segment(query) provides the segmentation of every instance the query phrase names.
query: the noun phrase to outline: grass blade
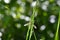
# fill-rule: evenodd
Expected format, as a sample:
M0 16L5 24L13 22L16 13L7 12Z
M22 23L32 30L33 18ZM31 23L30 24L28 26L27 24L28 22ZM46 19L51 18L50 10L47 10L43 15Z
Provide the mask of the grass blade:
M60 19L60 13L59 11L59 15L57 27L55 38L55 40L59 40L58 33L59 29Z

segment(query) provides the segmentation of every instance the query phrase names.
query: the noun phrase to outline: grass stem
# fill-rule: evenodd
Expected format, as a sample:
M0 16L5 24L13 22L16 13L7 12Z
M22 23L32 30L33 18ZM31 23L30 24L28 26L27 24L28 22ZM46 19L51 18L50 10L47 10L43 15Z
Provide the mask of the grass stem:
M60 11L59 13L58 21L57 28L55 38L55 40L59 40L58 35L59 28L60 20Z

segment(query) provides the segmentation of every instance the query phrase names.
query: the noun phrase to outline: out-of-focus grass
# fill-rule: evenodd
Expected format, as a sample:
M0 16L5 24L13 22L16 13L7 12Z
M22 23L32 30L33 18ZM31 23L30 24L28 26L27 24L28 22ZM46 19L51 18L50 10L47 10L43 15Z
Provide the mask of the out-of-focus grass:
M55 36L55 40L59 40L59 30L60 18L60 10L59 12L58 21L57 26L56 35Z
M60 29L59 30L60 27L59 26L60 22L59 24L60 18L60 12L59 14L60 8L60 3L59 5L60 2L57 0L11 0L10 2L6 0L0 0L0 35L1 37L0 38L3 40L60 40L59 36L60 38L60 34L57 33L60 33L59 31ZM27 22L27 26L24 26L24 24L26 24ZM10 3L7 3L8 2ZM36 7L33 7L34 6Z

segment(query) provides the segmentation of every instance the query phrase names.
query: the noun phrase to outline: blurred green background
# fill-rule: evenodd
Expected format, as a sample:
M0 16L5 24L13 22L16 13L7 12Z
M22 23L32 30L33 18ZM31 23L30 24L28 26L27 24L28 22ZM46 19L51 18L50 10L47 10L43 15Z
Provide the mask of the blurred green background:
M32 15L33 10L32 9L33 7L37 7L37 10L35 11L34 20L34 24L36 27L34 29L35 34L37 38L37 40L54 40L55 35L57 27L58 18L60 9L60 0L38 0L38 3L37 0L0 0L0 40L25 40L26 39L27 29L28 31L28 26L24 26L28 23L29 23L31 15ZM32 35L31 40L35 40L34 35ZM60 26L59 28L59 38L60 36ZM37 2L37 6L36 4Z

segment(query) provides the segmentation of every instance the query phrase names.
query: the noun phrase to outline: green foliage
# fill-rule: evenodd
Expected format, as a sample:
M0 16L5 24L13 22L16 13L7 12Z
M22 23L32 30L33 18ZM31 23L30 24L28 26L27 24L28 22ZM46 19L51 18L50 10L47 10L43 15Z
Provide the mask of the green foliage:
M11 1L5 0L0 0L0 39L5 40L60 40L59 36L60 38L60 33L59 29L60 31L60 25L59 27L60 23L60 6L59 2L60 2L59 0L9 0Z

